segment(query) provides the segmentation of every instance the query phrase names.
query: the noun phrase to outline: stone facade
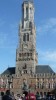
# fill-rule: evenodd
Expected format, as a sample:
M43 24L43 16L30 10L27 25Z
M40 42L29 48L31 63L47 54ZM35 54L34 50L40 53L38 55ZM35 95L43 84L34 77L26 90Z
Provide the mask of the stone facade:
M36 93L38 91L40 94L49 92L49 91L53 90L56 86L56 73L53 72L49 67L50 66L46 66L41 70L38 69L40 67L42 68L41 66L38 66L37 65L38 65L38 56L36 52L36 30L34 22L34 4L29 0L29 1L27 0L23 2L22 7L22 19L19 26L19 36L20 40L18 44L19 44L19 45L16 51L16 66L15 70L13 67L12 69L8 68L7 71L6 71L2 74L0 76L0 88L1 92L2 90L11 89L9 90L16 92L14 93L19 93L17 92L21 93L25 90L29 91L30 90L32 92ZM37 66L37 68L37 71L36 69L36 65ZM47 68L48 67L48 70L46 70ZM45 71L44 69L45 68Z
M9 76L1 76L0 79L0 83L3 83L0 85L0 89L3 90L5 90L9 88L10 90L15 92L16 93L22 93L24 91L23 88L23 84L25 81L27 86L28 86L27 90L28 92L30 88L30 91L36 93L38 90L39 94L43 93L42 94L52 91L54 88L55 90L56 84L56 74L51 74L45 73L47 74L43 73L45 74L39 73L35 75L26 74L22 74L19 76L15 76L14 74L12 78L12 76L8 77ZM10 81L10 85L9 83Z
M28 85L31 92L32 92L36 91L34 92L38 91L39 93L42 92L47 92L45 93L49 92L55 88L56 84L56 75L45 75L45 74L41 76L40 74L35 76L29 75L23 75L14 79L13 82L14 80L13 84L14 82L13 87L14 89L16 86L16 91L18 88L18 93L20 89L21 90L22 90L22 86L25 79L26 80Z

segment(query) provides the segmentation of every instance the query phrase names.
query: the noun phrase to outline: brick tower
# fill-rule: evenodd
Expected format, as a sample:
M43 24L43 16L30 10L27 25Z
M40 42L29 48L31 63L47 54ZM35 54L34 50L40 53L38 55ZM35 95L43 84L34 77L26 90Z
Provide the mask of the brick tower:
M37 68L35 68L38 62L37 60L36 45L36 30L34 22L34 5L32 0L24 0L22 4L22 19L19 26L19 37L20 41L19 39L19 45L16 51L16 75L25 74L33 74L31 73L35 74L35 69Z

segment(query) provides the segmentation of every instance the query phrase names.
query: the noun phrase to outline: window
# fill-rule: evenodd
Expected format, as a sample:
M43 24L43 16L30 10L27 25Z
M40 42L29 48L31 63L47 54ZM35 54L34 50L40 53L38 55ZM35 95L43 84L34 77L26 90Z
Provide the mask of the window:
M50 82L49 84L49 90L50 88Z
M29 28L32 28L32 22L29 23Z
M30 12L32 15L32 8L30 8Z
M19 53L19 57L21 57L21 53Z
M37 88L39 88L39 81L37 84Z
M28 34L24 34L23 37L23 41L26 41L24 42L29 41L29 34L27 33Z
M28 7L26 7L26 19L28 19Z
M27 41L29 41L29 34L27 32Z
M27 53L27 56L29 56L29 53Z
M24 70L24 74L27 74L27 70Z
M30 56L32 56L32 53L30 53Z
M27 67L26 63L24 68L26 69Z
M23 41L26 41L26 34L24 34L23 39Z

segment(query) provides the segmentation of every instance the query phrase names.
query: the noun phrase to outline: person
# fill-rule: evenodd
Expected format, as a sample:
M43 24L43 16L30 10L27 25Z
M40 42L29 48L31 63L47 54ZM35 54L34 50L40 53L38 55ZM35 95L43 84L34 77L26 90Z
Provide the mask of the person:
M19 95L21 94L17 94L17 96L16 100L22 100L21 96Z
M13 100L10 94L10 90L6 90L6 94L3 96L2 100Z
M25 94L22 95L22 100L26 100Z
M3 96L4 96L4 92L2 92L1 91L0 100L2 100Z
M15 100L14 92L12 92L11 95L12 99Z
M36 96L36 100L38 100L38 99L40 96L38 91L37 90Z

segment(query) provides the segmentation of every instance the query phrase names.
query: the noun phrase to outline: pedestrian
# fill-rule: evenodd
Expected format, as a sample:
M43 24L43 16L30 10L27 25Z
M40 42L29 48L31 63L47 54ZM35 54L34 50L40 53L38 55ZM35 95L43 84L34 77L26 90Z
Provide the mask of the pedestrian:
M26 100L26 97L24 93L22 96L22 100Z
M19 95L21 94L17 94L17 96L16 100L22 100L21 96Z
M5 92L1 92L0 99L1 100L3 99L4 93Z
M12 100L15 100L14 92L11 93Z
M13 100L10 93L10 90L6 90L6 94L3 96L2 100Z

